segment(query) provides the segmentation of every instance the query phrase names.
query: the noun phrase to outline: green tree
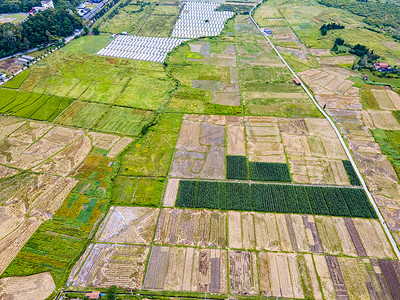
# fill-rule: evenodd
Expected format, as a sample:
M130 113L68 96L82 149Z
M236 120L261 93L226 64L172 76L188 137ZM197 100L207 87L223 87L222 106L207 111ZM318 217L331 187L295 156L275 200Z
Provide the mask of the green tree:
M92 31L93 34L95 35L99 35L100 33L99 28L98 27L94 27Z
M108 300L115 300L116 298L116 286L114 285L110 287L109 287L107 291L106 298Z

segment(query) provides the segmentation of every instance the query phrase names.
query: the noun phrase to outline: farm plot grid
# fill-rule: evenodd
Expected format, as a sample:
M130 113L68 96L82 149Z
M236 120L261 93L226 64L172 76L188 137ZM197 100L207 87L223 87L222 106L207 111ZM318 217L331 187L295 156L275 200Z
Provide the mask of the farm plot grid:
M1 116L0 121L1 125L0 144L1 153L0 158L0 245L0 273L3 273L19 252L33 235L40 236L39 230L43 226L51 226L49 221L55 216L59 220L66 200L71 206L76 200L80 213L75 215L79 224L88 222L94 208L103 205L98 193L96 198L87 199L82 195L74 195L74 189L85 186L88 192L92 189L85 179L97 180L98 188L101 180L106 180L111 175L113 159L133 140L129 138L123 138L119 136L89 132L11 117ZM49 229L46 234L51 231L55 239L57 234ZM104 190L104 185L99 187Z
M290 253L280 253L259 251L253 252L238 250L204 249L185 247L153 246L144 279L143 289L220 293L241 295L309 299L368 299L375 296L383 298L391 293L397 295L399 280L395 274L400 270L398 261L393 260L341 257L327 255Z
M116 57L157 62L163 62L169 52L186 40L184 39L154 37L125 36L118 36L110 42L111 43L97 53L98 55Z
M154 208L134 207L111 207L106 217L100 226L94 239L98 243L91 243L72 270L66 285L77 286L91 286L106 287L115 284L121 287L138 289L141 285L146 262L156 225L159 209Z
M354 171L348 164L346 155L333 130L326 120L317 118L293 119L266 117L252 117L185 115L183 120L172 163L169 178L232 179L268 181L279 181L312 184L321 184L345 186L351 185L349 175L354 184L358 184L354 178Z

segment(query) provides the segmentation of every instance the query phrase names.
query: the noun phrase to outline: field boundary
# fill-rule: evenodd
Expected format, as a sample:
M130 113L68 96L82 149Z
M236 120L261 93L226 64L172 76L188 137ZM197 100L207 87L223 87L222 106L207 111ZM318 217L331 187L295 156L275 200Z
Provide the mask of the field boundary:
M340 131L327 113L322 108L308 89L303 82L285 60L279 52L275 46L268 37L262 30L252 16L254 9L261 5L263 1L260 1L257 6L252 9L249 14L250 19L257 28L268 42L279 57L296 79L300 82L302 87L317 108L323 115L328 121L338 137L341 144L344 149L346 154L358 177L360 181L362 186L365 191L370 202L374 209L387 236L398 259L400 259L400 252L394 239L377 205L364 180L348 148L346 143L341 135Z

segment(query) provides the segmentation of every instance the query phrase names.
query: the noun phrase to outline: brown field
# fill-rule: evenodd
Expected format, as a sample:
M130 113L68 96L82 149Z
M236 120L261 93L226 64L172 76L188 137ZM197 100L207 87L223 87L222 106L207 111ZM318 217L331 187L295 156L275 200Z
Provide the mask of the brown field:
M0 141L2 140L15 131L26 123L26 121L16 118L4 116L0 116Z
M343 56L323 57L319 57L317 58L318 62L322 65L330 65L335 64L339 65L344 64L353 64L355 57L351 55L345 55ZM314 49L312 49L311 48L311 52L313 52ZM325 55L330 55L330 53L328 54L322 54ZM324 50L328 50L326 49L321 49ZM317 49L315 49L315 50L319 50ZM330 52L329 49L328 52Z
M378 128L386 130L400 130L400 125L393 115L391 111L368 110L368 112L371 117L374 124L376 128Z
M324 253L332 255L361 256L367 256L382 258L393 258L394 254L383 230L377 220L359 219L349 219L340 217L282 214L243 212L228 211L228 234L229 248L234 249L241 249L292 252ZM367 251L365 255L364 247ZM354 228L353 221L356 226Z
M221 179L225 178L225 125L226 121L224 116L202 116L194 117L191 115L185 115L185 119L182 123L181 130L179 135L173 160L171 167L170 176L173 177L196 178L196 177L203 178Z
M328 49L309 49L312 54L316 56L330 56L331 54L330 50Z
M395 258L393 251L381 226L377 220L359 219L353 219L353 221L358 233L368 256L383 258L384 257Z
M383 87L381 87L371 86L370 89L372 93L380 108L380 109L385 110L399 110L400 108L400 98L399 94L398 94L389 88Z
M229 275L230 293L236 294L257 295L259 292L258 276L256 260L256 253L252 252L237 251L229 250ZM254 269L254 265L256 266Z
M226 247L227 240L226 223L227 213L219 211L185 209L186 210L163 208L161 212L155 234L154 241L155 244L184 245L189 246L212 247Z
M11 168L1 165L0 166L0 179L12 176L18 173L19 171L16 169Z
M208 292L226 294L228 290L227 285L227 254L225 250L213 249L206 249L171 247L166 247L154 246L151 251L143 286L144 289L159 289L181 291Z
M315 266L321 283L322 291L324 295L325 299L337 299L334 287L329 270L327 264L325 257L320 255L316 255L312 258L314 258Z
M61 178L50 175L35 175L33 179L23 186L7 199L0 208L0 272L1 274L23 246L28 240L43 221L50 219L61 205L64 200L76 184L76 180L69 178Z
M168 181L165 192L163 202L163 206L166 207L174 207L177 194L179 185L179 179L177 179L170 178Z
M129 288L136 289L141 287L144 274L146 261L149 251L149 247L145 246L124 245L114 244L94 244L94 246L89 246L92 250L84 252L86 256L82 265L77 264L83 262L83 258L75 265L74 270L79 269L79 272L72 272L68 280L71 285L85 287L89 286L102 287L108 287L112 285L123 288Z
M336 94L350 96L355 92L352 88L354 82L346 79L350 76L352 76L356 73L353 73L344 69L335 67L325 67L327 68L313 69L305 71L299 73L300 77L311 87L315 94ZM333 60L334 57L324 57L318 59L322 64L336 64L336 60ZM354 57L348 58L348 59L354 60ZM345 63L344 61L339 63ZM328 61L326 62L321 62L322 61Z
M246 148L245 144L244 127L242 126L232 125L228 125L227 128L227 154L230 155L246 155Z
M84 130L78 130L64 127L56 126L52 128L50 124L37 122L28 122L22 125L20 119L7 118L4 123L6 124L4 130L9 135L0 142L0 163L6 164L13 167L24 169L28 169L32 168L34 171L54 174L56 175L65 176L69 174L80 165L94 146L100 148L107 150L111 149L108 156L113 158L123 150L133 139L127 138L122 138L111 135L97 135L93 133L85 134ZM107 144L107 141L113 141L118 140L114 145Z
M157 208L135 207L111 207L105 219L101 225L96 236L96 241L104 243L116 243L133 244L150 245L153 237L159 211Z
M45 272L47 273L42 273L24 277L11 277L0 279L0 299L8 300L25 299L29 300L46 299L54 292L55 284L50 272Z

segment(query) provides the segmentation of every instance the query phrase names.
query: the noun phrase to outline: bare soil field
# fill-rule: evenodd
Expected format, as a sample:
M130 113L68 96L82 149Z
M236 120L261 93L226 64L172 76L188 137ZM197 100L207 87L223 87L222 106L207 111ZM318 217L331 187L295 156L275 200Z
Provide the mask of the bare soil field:
M1 274L13 259L43 221L50 219L61 205L64 200L78 181L70 178L61 178L50 175L35 175L37 176L29 177L30 181L26 182L20 186L14 186L15 190L13 192L0 208L0 272Z
M225 126L226 122L224 117L216 116L200 116L193 120L190 115L186 115L181 127L170 172L170 177L196 178L225 179Z
M6 118L4 123L6 135L0 143L0 163L23 169L32 169L37 172L41 172L64 176L68 175L80 165L93 147L109 150L108 157L114 158L133 140L129 138L121 138L117 136L111 135L91 133L87 134L82 130L80 130L57 126L53 127L50 124L30 121L23 125L19 119L11 118Z
M337 94L347 96L353 92L351 89L354 84L354 82L346 79L355 74L344 69L333 67L335 68L330 68L326 67L328 68L314 69L304 71L299 73L299 75L311 88L315 94ZM319 58L319 60L324 60L328 58Z
M368 109L368 113L371 117L373 123L376 128L378 128L386 130L400 130L400 125L396 119L393 115L391 111L390 111L369 110Z
M226 250L212 249L200 249L187 247L183 248L159 246L153 246L147 267L146 273L143 286L144 289L157 289L181 291L186 291L220 293L224 294L228 292L227 281L227 254Z
M316 56L329 56L331 55L331 51L328 49L309 49L312 54Z
M0 279L0 299L12 300L21 299L33 300L42 299L47 299L53 292L54 287L55 289L55 284L52 277L50 272L46 272L25 277L11 277Z
M179 186L179 179L170 178L168 181L165 192L163 202L163 206L166 207L172 207L175 205L175 201L176 199Z
M226 223L227 213L219 211L185 209L186 210L163 208L161 212L155 234L154 243L157 244L181 245L207 247L226 247L227 243L227 234Z
M96 236L96 241L104 243L116 243L133 244L150 245L151 241L153 237L159 211L159 209L142 207L111 207L104 221L100 226Z
M68 281L73 286L77 286L86 287L90 286L101 287L107 287L114 285L119 287L136 289L141 287L144 274L146 261L149 251L149 247L145 246L124 245L112 244L94 244L94 246L90 245L90 251L86 251L84 255L86 255L84 259L80 259L74 267L79 272L72 272Z
M398 94L389 88L375 86L371 86L370 89L372 93L373 97L374 97L378 104L380 109L385 110L399 110L400 108L400 98L399 94Z
M351 55L345 55L341 56L329 56L319 57L317 58L318 62L322 65L330 65L337 64L335 65L353 64L355 57ZM328 55L330 55L330 51L327 49L322 49L327 51L329 53ZM325 55L327 55L328 54L319 54L320 56ZM314 49L311 49L310 49L312 53ZM315 49L315 50L319 50L317 49Z

